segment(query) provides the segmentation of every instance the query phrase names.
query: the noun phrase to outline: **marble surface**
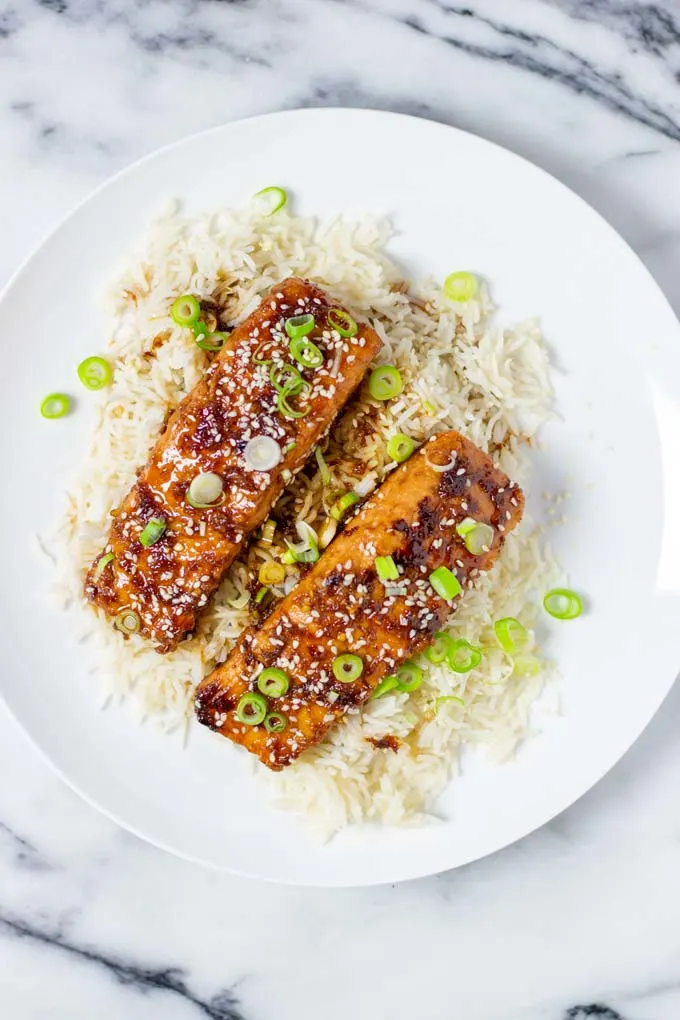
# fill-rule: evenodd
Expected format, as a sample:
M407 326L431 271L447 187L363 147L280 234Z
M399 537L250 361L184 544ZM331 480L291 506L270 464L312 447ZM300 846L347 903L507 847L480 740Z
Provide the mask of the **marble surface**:
M444 876L392 888L337 892L276 888L209 872L167 856L115 827L65 788L0 708L0 1015L15 1020L194 1018L265 1020L360 1017L492 1020L676 1020L680 1015L680 740L680 689L675 690L636 747L588 796L544 829L498 855ZM502 143L558 175L605 215L641 255L680 311L680 3L591 0L255 0L0 0L0 283L66 211L103 178L143 154L184 134L256 112L308 105L358 105L405 111L455 124Z

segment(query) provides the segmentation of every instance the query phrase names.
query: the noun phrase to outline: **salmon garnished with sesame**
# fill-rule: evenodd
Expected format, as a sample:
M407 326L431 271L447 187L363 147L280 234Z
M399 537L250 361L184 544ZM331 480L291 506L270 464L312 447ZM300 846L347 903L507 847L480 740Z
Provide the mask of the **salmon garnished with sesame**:
M125 634L138 633L152 640L158 652L170 652L193 630L201 613L251 533L261 525L277 498L328 430L382 346L380 339L368 325L357 322L322 290L307 281L291 278L274 287L252 314L232 332L198 384L171 415L134 487L115 511L108 542L86 575L85 590L88 600L111 616L116 627Z
M296 588L277 605L262 625L245 631L225 662L204 679L197 691L195 704L198 721L255 753L268 768L279 771L320 740L348 713L357 711L395 673L418 678L419 668L407 661L427 648L479 573L492 568L507 535L521 520L524 502L522 490L508 479L481 450L457 432L451 431L436 436L393 473L360 509Z

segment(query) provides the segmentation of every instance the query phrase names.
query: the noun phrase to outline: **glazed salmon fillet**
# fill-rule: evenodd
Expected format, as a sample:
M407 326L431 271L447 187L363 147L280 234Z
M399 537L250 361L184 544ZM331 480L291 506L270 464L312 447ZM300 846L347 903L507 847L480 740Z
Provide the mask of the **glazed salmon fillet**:
M173 413L138 479L119 507L112 511L113 520L107 545L87 574L84 591L91 603L108 613L125 632L137 631L152 641L159 652L171 651L195 628L198 618L251 533L260 526L288 482L328 430L382 345L377 333L361 322L352 337L342 336L355 327L342 327L346 313L314 284L292 277L275 286L250 316L234 330L198 384ZM285 325L287 318L307 314L314 316L314 328L308 337L322 354L322 365L306 368L293 358ZM279 444L282 457L271 470L255 470L243 454L249 440L265 436ZM194 507L186 497L194 479L211 473L222 480L222 496L210 506ZM271 371L292 363L306 383L282 408ZM139 540L148 524L163 533L148 546Z
M365 703L379 683L412 656L425 650L479 572L491 569L508 534L522 518L524 495L492 462L487 455L455 431L438 434L392 474L356 514L305 577L260 626L245 631L225 662L204 679L197 690L195 705L198 721L245 747L271 769L280 770L323 737L348 712ZM267 711L285 715L285 729L270 733L266 725L243 721L243 695L259 695L257 679L265 668L274 668L285 673L289 686L283 695L267 699ZM493 534L478 556L469 551L455 527L467 518L492 526ZM461 593L449 599L437 593L430 582L430 574L444 566L458 580ZM346 653L360 657L362 670L357 680L336 679L333 662ZM378 576L375 557L390 557L400 572L397 580L382 582Z

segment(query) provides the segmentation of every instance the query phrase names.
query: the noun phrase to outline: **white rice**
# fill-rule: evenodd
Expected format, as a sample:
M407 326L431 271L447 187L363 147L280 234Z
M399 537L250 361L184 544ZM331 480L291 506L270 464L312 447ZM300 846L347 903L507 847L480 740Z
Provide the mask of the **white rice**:
M493 309L484 287L478 299L456 307L442 297L441 287L431 281L404 293L403 277L382 251L391 231L388 223L377 219L316 221L292 217L285 210L269 219L250 209L189 218L173 207L158 222L112 291L112 334L108 353L115 366L114 382L103 398L82 470L69 495L68 510L54 545L63 601L82 600L83 573L104 545L111 510L125 495L168 413L197 382L208 362L189 334L173 325L168 311L175 296L188 292L226 304L230 319L240 319L252 310L264 290L290 274L317 280L359 317L369 320L385 343L379 361L398 365L407 386L394 402L379 406L363 393L334 430L326 454L337 490L345 490L367 475L377 482L389 468L384 441L397 430L420 441L437 431L455 427L488 452L515 481L527 481L527 446L549 414L551 391L547 353L536 320L505 329L491 320ZM494 639L493 620L512 614L532 628L537 596L555 581L557 570L537 530L527 521L509 537L497 566L468 593L448 630L485 648L481 667L468 674L455 674L442 667L430 666L418 692L385 696L352 715L321 744L278 775L261 768L279 803L310 818L319 832L328 835L348 823L371 819L394 825L422 819L453 774L463 745L485 743L496 762L507 759L530 730L530 710L552 672L548 663L532 678L517 677ZM160 657L142 637L123 640L106 619L83 602L84 629L96 638L93 653L107 696L132 697L142 717L153 716L169 731L189 725L193 687L224 656L249 619L248 609L229 605L245 592L250 572L281 549L277 543L271 550L255 544L233 567L195 635L172 654ZM298 516L318 527L324 519L321 480L311 469L297 478L282 500ZM368 738L398 737L400 750L375 749ZM447 702L435 713L435 698L452 693L463 700ZM373 428L357 431L357 423L371 420Z

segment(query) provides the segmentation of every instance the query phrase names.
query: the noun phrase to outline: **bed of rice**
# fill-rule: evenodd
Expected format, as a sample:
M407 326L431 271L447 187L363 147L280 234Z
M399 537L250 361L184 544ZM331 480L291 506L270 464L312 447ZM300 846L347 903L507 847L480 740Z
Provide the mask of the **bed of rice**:
M345 491L366 477L377 483L389 468L385 439L399 430L420 441L437 431L455 427L488 452L515 481L527 482L529 444L550 412L551 391L547 353L536 320L505 328L497 324L486 290L465 305L451 305L435 282L407 285L384 251L391 227L378 219L318 223L282 212L268 218L251 209L190 218L174 207L155 223L147 239L111 292L112 330L108 354L115 366L114 381L102 400L82 470L69 492L67 511L54 546L63 600L82 602L82 573L105 543L109 513L131 485L168 413L197 382L208 363L188 332L175 327L168 313L174 296L188 292L220 302L233 322L249 313L264 290L288 275L301 275L320 283L357 316L369 320L385 342L380 361L398 365L406 384L403 393L391 403L378 404L363 390L333 430L325 452L334 491ZM539 531L526 520L510 537L494 570L480 579L449 623L450 632L485 648L481 667L467 674L454 674L444 667L428 666L423 686L413 694L390 694L349 717L321 744L279 775L260 769L279 803L310 818L318 831L326 835L349 823L368 819L401 824L422 819L457 768L462 746L483 743L498 763L510 757L531 726L531 710L553 670L544 660L535 676L519 676L494 640L493 620L512 614L532 629L537 596L554 582L558 572ZM93 658L104 685L105 699L132 699L141 718L153 717L170 732L189 727L193 686L223 657L250 618L246 593L256 567L282 552L280 527L271 547L255 542L232 569L194 636L171 655L159 656L143 638L125 639L84 602L83 628L94 641ZM322 527L329 499L315 464L297 476L274 513ZM400 750L375 749L369 738L398 737ZM458 697L435 710L437 697L454 694Z

